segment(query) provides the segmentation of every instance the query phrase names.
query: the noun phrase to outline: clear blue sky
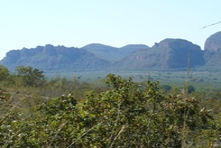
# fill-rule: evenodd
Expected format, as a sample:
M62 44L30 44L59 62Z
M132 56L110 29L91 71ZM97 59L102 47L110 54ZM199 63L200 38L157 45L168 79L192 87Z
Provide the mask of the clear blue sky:
M221 0L184 0L180 1L176 0L0 0L0 16L1 20L0 25L0 60L4 57L7 52L13 49L33 48L39 45L51 44L56 45L63 45L69 47L80 47L92 43L99 43L119 47L129 44L145 44L149 46L166 38L179 38L188 40L199 45L203 48L206 38L216 32L221 31L221 23L204 29L200 29L204 26L221 21Z

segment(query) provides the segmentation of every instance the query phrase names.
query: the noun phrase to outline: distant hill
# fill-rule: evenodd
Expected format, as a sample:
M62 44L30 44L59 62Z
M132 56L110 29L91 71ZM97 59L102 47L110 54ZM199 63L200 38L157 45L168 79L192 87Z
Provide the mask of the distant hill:
M214 70L218 71L216 70L220 71L221 69L221 63L220 65L221 61L221 50L216 50L218 51L204 51L204 58L206 62L205 66L203 68L207 70Z
M134 44L123 46L125 47L118 48L106 45L101 44L97 44L93 43L94 44L90 44L83 47L81 48L87 50L89 52L91 52L98 57L109 61L113 63L120 60L126 56L134 52L135 51L142 49L146 49L150 48L146 45L140 44Z
M145 50L141 50L124 58L116 63L114 65L120 69L135 69L139 70L150 69L156 69L160 70L173 69L185 68L188 67L189 62L191 67L200 66L204 66L205 62L203 58L203 52L198 45L193 44L190 42L185 40L179 39L165 39L159 43L155 43L155 45L149 49ZM190 62L187 61L190 60Z
M16 66L21 66L19 65L27 66L31 66L40 69L44 71L83 71L98 70L102 69L104 70L109 67L111 63L110 62L100 58L96 57L94 54L83 49L75 48L73 47L69 48L62 46L54 46L49 44L45 46L37 46L36 48L32 48L30 49L24 48L20 50L12 50L7 53L5 58L4 59L0 61L0 65L1 64L7 67L11 70L14 70Z
M221 31L220 31L218 32L217 32L206 39L204 49L206 51L216 51L220 49L221 49Z
M205 68L207 69L220 70L221 70L221 64L220 66L221 60L221 31L220 31L216 33L207 38L205 43L204 52L204 58L206 62Z
M124 56L126 56L133 53L133 52L141 50L149 49L150 47L146 45L142 44L131 44L124 46L118 49L120 50L123 55L124 53Z
M54 46L49 44L44 46L39 46L30 49L24 48L20 50L12 50L7 53L5 58L0 61L1 64L7 67L11 70L14 70L16 66L31 66L42 70L46 72L58 72L81 71L100 71L123 70L185 70L189 67L194 68L198 68L201 70L221 70L221 31L209 36L205 43L205 50L201 50L199 46L189 41L182 39L165 39L151 47L141 44L131 44L118 48L101 44L90 44L80 48L60 46Z

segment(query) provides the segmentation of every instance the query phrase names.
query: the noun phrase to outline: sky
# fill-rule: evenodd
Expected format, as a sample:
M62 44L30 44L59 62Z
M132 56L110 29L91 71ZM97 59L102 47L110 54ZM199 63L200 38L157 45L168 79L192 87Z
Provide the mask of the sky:
M221 13L221 0L162 0L0 0L0 56L0 60L5 57L7 52L11 50L15 50L25 48L34 48L37 46L43 46L47 44L51 44L55 46L59 45L63 45L67 47L82 47L91 43L99 43L116 47L121 47L130 44L146 44L150 47L166 38L178 38L187 40L204 48L205 40L211 35L221 30L221 23L213 26L202 29L205 26L221 21L220 15Z

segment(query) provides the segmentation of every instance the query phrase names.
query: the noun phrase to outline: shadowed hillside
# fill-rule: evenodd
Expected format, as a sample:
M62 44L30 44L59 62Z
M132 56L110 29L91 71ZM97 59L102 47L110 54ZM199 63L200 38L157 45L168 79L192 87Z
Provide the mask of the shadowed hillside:
M86 71L104 69L110 66L110 62L104 60L97 57L92 53L86 51L86 50L73 47L69 48L62 46L57 46L49 45L49 44L45 46L37 46L36 48L32 48L30 49L24 48L21 50L12 50L7 53L6 56L0 63L5 66L6 66L13 71L16 66L24 65L22 66L32 66L36 68L38 68L44 71L77 71L88 70Z
M198 45L193 44L190 42L185 40L179 39L165 39L159 43L155 43L155 45L149 49L145 50L140 50L133 54L126 57L115 64L116 67L119 67L125 69L135 69L139 70L152 68L153 69L157 69L162 70L169 69L186 68L188 65L188 60L190 60L191 67L199 66L203 66L205 62L203 58L203 52Z
M124 70L187 70L188 67L194 68L200 70L221 70L221 32L217 32L208 38L205 43L205 50L201 50L200 46L196 45L189 41L182 39L164 39L150 48L148 46L141 44L131 44L118 48L101 44L90 44L80 48L48 45L44 46L39 46L30 49L24 48L20 50L12 50L7 53L6 56L0 63L9 68L7 69L14 70L18 66L31 66L42 70L46 72L54 72L87 71L101 71Z
M221 31L219 32L218 32L212 35L208 38L207 39L205 43L204 51L205 53L204 52L204 57L206 61L206 64L205 69L220 70L221 70L221 65L220 67L221 59Z
M124 46L120 48L118 48L106 45L101 44L97 44L93 43L95 44L90 44L83 47L81 47L89 52L91 52L96 55L96 56L109 61L111 62L115 62L120 60L126 56L133 53L135 51L142 49L148 49L149 47L145 45L141 44L132 44Z
M221 49L221 31L219 32L218 32L212 35L206 39L204 50L207 51L216 51L220 49Z

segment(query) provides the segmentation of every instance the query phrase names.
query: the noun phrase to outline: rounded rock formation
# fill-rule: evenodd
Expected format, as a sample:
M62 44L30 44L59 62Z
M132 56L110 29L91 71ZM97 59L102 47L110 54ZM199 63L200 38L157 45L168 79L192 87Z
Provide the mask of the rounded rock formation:
M212 35L208 38L207 39L205 43L204 50L207 51L219 51L217 50L221 49L221 31L218 32Z

